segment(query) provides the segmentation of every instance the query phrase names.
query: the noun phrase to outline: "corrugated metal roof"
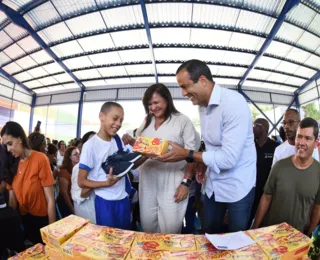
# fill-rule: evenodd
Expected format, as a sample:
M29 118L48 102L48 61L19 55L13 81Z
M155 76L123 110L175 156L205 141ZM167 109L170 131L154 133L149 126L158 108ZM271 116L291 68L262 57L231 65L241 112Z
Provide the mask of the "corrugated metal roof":
M33 1L34 0L3 0L3 3L7 5L13 9L15 10L19 10L22 7L27 5Z

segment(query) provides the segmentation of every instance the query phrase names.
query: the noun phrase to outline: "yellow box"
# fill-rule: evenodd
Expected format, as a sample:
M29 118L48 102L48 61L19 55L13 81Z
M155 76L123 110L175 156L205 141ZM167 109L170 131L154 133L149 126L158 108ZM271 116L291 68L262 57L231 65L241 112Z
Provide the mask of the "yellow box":
M45 252L46 254L49 258L49 260L63 260L64 258L64 256L61 249L59 249L53 248L47 245L45 247Z
M240 259L249 260L268 260L268 258L264 252L259 246L258 244L254 244L237 250L230 250L222 251L224 250L210 251L200 251L200 259L203 260L221 259L228 260Z
M139 137L138 137L133 147L133 151L136 152L141 153L147 156L159 156L165 154L168 150L168 143L165 139L159 138Z
M40 229L41 234L43 242L47 245L51 246L53 248L60 249L60 245L64 243L66 241L77 232L85 225L89 222L89 220L73 215L69 216Z
M253 230L246 231L260 246L266 254L271 260L275 259L278 260L292 260L301 259L306 256L311 246L312 240L291 226L286 223L281 224L272 226L264 228Z
M45 252L45 246L39 243L31 247L24 251L8 259L11 260L41 260L48 259L48 257Z
M130 247L135 237L136 232L132 231L125 230L108 227L96 225L94 224L89 223L81 229L74 237L79 238L91 239L95 241L99 241L109 244L123 245L122 246Z
M153 234L140 232L136 232L136 237L133 243L132 248L139 248L145 250L156 250L177 251L183 251L196 250L194 235L167 234Z
M196 247L197 250L206 251L218 251L206 237L205 235L195 235L195 239Z
M148 250L132 249L127 256L126 260L169 260L169 256L166 253L166 251L160 251Z
M196 260L200 259L201 252L199 251L174 251L166 252L165 250L165 253L169 260Z

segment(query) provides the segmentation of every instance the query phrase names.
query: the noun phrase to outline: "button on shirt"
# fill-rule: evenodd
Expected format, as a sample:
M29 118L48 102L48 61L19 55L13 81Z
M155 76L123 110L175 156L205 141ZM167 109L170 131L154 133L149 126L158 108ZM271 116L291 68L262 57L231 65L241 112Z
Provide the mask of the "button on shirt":
M202 128L202 134L207 150L202 156L204 162L209 168L208 178L206 182L206 193L209 198L214 194L216 202L225 202L230 203L239 201L246 196L255 185L256 181L256 152L253 133L251 112L246 101L242 95L232 90L222 88L216 83L211 94L209 103L204 112L200 117Z

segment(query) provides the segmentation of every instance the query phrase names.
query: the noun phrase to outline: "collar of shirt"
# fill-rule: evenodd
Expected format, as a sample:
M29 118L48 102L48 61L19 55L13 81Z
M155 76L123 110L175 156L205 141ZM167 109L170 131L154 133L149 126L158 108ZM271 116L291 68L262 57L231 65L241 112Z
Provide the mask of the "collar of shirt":
M208 106L215 105L219 105L221 100L221 88L219 84L215 83L211 94L210 97L210 98Z

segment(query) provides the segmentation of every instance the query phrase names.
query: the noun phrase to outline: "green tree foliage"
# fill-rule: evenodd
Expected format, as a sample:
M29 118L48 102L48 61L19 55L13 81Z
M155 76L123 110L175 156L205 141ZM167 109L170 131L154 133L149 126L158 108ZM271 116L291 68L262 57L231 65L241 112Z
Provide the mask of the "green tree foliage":
M302 108L305 113L305 117L310 117L316 120L320 120L320 112L315 102L308 104L304 106L302 106Z

